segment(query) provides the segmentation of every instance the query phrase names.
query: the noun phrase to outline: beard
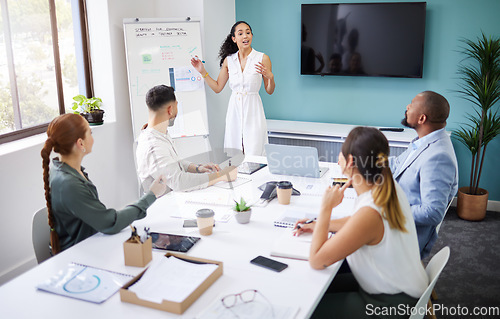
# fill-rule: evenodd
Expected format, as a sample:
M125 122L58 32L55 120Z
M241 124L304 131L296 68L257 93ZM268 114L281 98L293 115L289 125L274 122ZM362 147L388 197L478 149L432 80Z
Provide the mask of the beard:
M175 121L176 117L171 118L169 120L168 127L172 127L175 123Z
M401 124L406 127L411 128L415 128L415 126L409 123L408 122L407 114L405 111L405 117L401 120Z

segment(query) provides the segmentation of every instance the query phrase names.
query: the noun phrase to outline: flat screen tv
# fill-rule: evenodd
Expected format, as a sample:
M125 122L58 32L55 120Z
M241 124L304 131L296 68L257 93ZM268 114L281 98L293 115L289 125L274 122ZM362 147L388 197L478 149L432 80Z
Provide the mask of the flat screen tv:
M305 75L366 76L418 78L422 78L425 34L426 2L393 2L389 3L342 3L320 4L301 4L301 13L302 32L301 39L301 74Z

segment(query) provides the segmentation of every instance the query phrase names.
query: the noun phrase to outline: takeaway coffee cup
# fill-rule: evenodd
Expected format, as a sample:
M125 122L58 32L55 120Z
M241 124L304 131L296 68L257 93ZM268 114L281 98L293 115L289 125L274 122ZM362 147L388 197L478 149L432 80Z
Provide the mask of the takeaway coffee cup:
M214 222L214 211L210 209L201 209L196 212L198 229L199 229L200 235L207 236L212 234Z
M280 181L277 185L277 193L278 201L280 204L287 205L290 203L293 187L292 183L288 181Z

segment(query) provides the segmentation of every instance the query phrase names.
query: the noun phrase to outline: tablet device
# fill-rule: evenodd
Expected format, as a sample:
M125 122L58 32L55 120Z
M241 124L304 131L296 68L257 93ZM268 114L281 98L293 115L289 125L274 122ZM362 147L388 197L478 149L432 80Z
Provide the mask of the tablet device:
M163 233L151 232L150 234L152 238L152 247L156 249L167 250L181 252L187 252L194 244L201 239L198 237L193 237L189 236L177 235Z
M257 171L266 166L268 165L266 164L264 164L252 162L243 162L242 164L238 166L238 173L245 174L251 174Z

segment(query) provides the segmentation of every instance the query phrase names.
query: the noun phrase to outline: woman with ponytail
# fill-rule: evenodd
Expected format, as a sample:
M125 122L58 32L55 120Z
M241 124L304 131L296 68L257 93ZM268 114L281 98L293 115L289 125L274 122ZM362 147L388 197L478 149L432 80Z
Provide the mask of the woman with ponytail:
M357 127L350 132L343 145L339 157L339 165L343 174L349 176L349 182L342 186L329 187L324 194L320 212L316 222L298 226L295 234L299 235L304 232L313 232L309 261L313 269L323 269L345 258L348 262L356 285L342 289L335 279L331 286L333 291L327 291L311 318L362 318L371 317L376 309L412 309L428 285L428 278L421 263L415 225L409 204L400 186L394 181L388 165L389 144L386 138L377 128ZM331 220L332 209L342 202L344 191L352 184L358 196L354 206L353 214L349 217ZM407 317L411 314L404 311L391 318ZM329 232L337 233L329 239Z
M88 122L81 116L76 114L64 114L54 119L49 125L47 132L48 137L41 152L46 203L48 210L48 221L51 231L51 241L52 253L56 254L68 248L98 232L109 234L117 233L134 221L145 217L147 208L164 192L166 187L162 176L152 184L149 192L136 202L119 211L106 207L99 199L96 188L81 165L82 159L91 152L94 141ZM51 151L58 153L62 158L54 158L51 167L49 167Z
M205 69L202 61L197 56L191 60L191 64L203 77L208 86L216 93L221 92L228 80L232 91L227 110L224 145L225 149L236 149L241 150L248 155L264 155L264 145L268 143L266 119L259 91L263 80L266 92L271 95L274 91L275 87L274 77L270 58L266 55L251 48L253 35L251 27L245 21L238 21L233 25L229 34L221 46L219 54L221 68L217 80L213 79Z

